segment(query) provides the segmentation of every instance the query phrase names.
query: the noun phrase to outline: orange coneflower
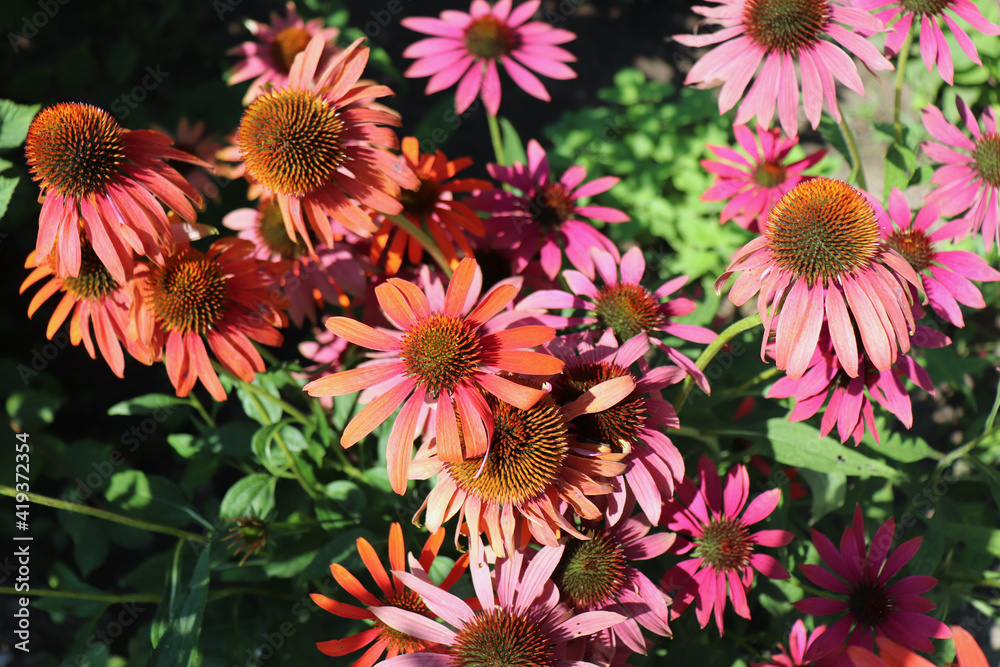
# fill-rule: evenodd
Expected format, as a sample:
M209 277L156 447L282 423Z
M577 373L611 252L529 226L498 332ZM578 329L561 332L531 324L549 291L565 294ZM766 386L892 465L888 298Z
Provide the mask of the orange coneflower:
M283 335L275 328L287 326L288 321L281 309L288 306L284 297L265 285L273 283L274 277L268 274L268 263L253 257L254 245L242 239L224 238L216 241L206 254L185 245L162 264L137 269L134 291L133 320L151 318L154 323L150 334L151 344L163 346L168 374L179 396L187 396L199 378L216 401L226 400L226 394L212 365L205 346L205 340L221 364L242 381L252 382L255 372L264 372L263 361L251 341L276 346L283 342Z
M25 268L34 269L20 286L20 294L44 278L50 278L33 297L27 311L30 319L40 306L57 292L64 293L49 321L45 336L50 340L70 315L70 342L75 346L83 342L91 358L96 359L94 340L112 371L119 377L123 377L124 367L123 343L131 355L146 364L152 363L153 357L150 350L128 334L128 313L130 301L127 290L115 282L88 242L84 242L81 249L81 266L77 276L57 277L47 259L40 259L36 251L31 251L25 263ZM95 332L92 339L91 326Z
M421 184L415 189L404 189L401 194L402 214L419 228L425 222L430 233L454 270L459 261L456 245L468 258L474 255L464 232L482 236L485 232L483 223L475 211L465 204L454 199L454 193L493 188L489 181L467 178L451 180L457 173L472 165L472 159L465 157L449 161L444 153L439 150L432 154L420 153L417 138L405 137L401 143L402 152L407 164L416 174ZM376 263L384 256L386 275L397 274L405 255L414 265L421 261L423 250L420 244L402 229L396 229L393 222L383 217L371 247L371 262Z
M170 225L160 200L187 222L197 219L194 205L202 206L202 197L165 159L177 160L208 167L202 160L172 147L170 137L150 130L126 130L107 112L97 107L80 103L60 103L42 110L30 124L26 141L26 163L42 191L42 203L36 249L39 256L48 258L56 276L78 276L81 269L83 236L88 239L96 255L117 282L123 283L131 276L134 255L144 255L162 262L164 249L172 247Z
M410 169L388 151L398 146L396 134L384 125L400 125L398 116L374 104L374 99L392 94L386 86L358 84L370 52L359 39L333 58L323 72L316 75L325 44L323 37L315 36L293 62L287 87L273 89L257 97L244 112L238 129L236 146L219 153L223 158L243 161L236 173L244 173L278 201L287 233L292 240L302 237L310 252L314 251L308 228L328 247L334 247L333 220L342 223L345 228L368 237L378 228L355 201L382 213L400 214L400 187L417 188L420 183Z

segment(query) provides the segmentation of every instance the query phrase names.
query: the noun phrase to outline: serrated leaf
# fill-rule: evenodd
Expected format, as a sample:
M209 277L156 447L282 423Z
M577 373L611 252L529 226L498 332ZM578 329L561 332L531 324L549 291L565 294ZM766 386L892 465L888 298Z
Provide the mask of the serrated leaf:
M875 476L897 480L906 477L883 462L867 457L856 450L846 446L829 437L820 437L819 430L805 423L794 423L778 418L767 420L767 439L772 451L774 459L783 464L822 472L838 472L847 475L865 478Z
M21 105L2 98L0 102L0 150L20 146L25 140L31 121L40 109L42 105Z
M251 511L259 517L266 517L274 508L274 497L277 479L271 475L260 473L256 473L245 477L235 483L226 493L220 505L219 512L220 516L236 518L249 516Z
M876 444L870 434L866 434L862 443L868 447L872 452L903 463L910 463L925 459L936 459L941 457L940 453L935 450L922 438L904 435L897 432L893 432ZM884 431L879 423L880 432Z
M174 406L185 405L191 405L187 399L165 394L152 393L117 403L108 409L108 415L113 416L119 415L130 416L151 414L157 410L171 412Z
M267 391L268 396L246 390L243 383L236 383L236 391L244 411L248 417L264 425L270 425L280 420L283 412L281 405L271 397L278 397L279 393L271 378L265 375L257 375L252 384Z
M178 667L199 665L200 655L197 649L202 623L202 618L207 600L210 576L210 558L211 542L203 546L195 566L193 574L187 587L168 586L165 592L163 605L167 608L166 618L158 641L154 638L155 649L147 664L153 667Z

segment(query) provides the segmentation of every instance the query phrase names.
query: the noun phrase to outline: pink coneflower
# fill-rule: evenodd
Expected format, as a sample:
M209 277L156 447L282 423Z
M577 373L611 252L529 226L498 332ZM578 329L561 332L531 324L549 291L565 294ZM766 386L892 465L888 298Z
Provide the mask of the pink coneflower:
M781 126L787 135L796 136L798 131L799 85L796 80L795 61L799 65L803 103L807 118L814 129L819 125L824 99L831 116L840 123L841 117L836 98L835 79L861 95L864 89L856 67L844 49L854 54L870 70L892 70L892 66L871 43L855 33L862 30L872 33L884 31L882 23L867 12L852 8L843 0L710 0L721 7L694 7L693 11L706 17L706 23L721 25L722 29L707 36L678 35L674 38L684 45L695 47L719 44L697 62L687 75L685 84L705 83L715 85L723 84L719 102L720 113L725 113L742 99L735 122L743 125L756 115L758 125L769 128L776 104ZM749 93L744 96L744 91L763 60L761 71Z
M807 635L807 631L803 621L799 618L793 625L789 635L787 649L783 644L778 644L779 654L771 656L768 662L761 662L751 663L751 667L798 667L810 664L805 658L805 654L826 629L826 625L820 625Z
M522 90L539 99L551 101L544 86L530 70L547 77L562 80L576 78L576 73L565 64L577 60L572 54L557 45L574 40L575 34L538 21L528 22L541 5L540 0L530 0L512 10L512 0L500 0L492 7L484 0L473 0L469 14L448 9L438 17L405 18L400 22L404 27L433 37L415 42L404 51L403 56L417 59L403 75L414 78L430 76L425 92L429 95L458 84L455 100L456 112L463 113L480 95L490 117L497 115L501 99L500 81L497 67L499 63Z
M312 38L317 37L324 43L321 59L325 60L339 51L333 43L340 31L334 27L324 27L324 22L319 18L304 22L297 12L293 1L286 2L286 18L272 11L270 25L247 19L244 24L255 37L256 41L248 41L230 50L229 54L244 57L226 74L227 84L232 85L255 78L242 100L245 106L271 87L281 88L288 84L290 72L296 56L304 50Z
M928 72L937 64L939 73L944 81L952 86L954 69L950 47L937 19L942 18L952 32L962 51L976 64L982 66L976 47L967 34L946 11L953 13L956 18L962 18L974 28L987 35L1000 35L1000 26L990 23L971 0L853 0L854 7L865 10L876 10L875 17L884 23L890 30L885 39L885 50L888 55L894 55L900 51L910 31L914 18L920 17L920 52Z
M1000 246L1000 137L994 112L990 107L982 113L983 133L970 110L960 97L956 97L956 107L961 118L972 137L971 139L944 118L943 114L937 107L929 106L923 110L923 122L929 133L942 144L930 141L921 143L922 150L934 160L946 165L935 170L931 181L938 186L926 196L926 202L938 204L942 215L948 217L965 213L964 219L968 222L972 233L982 232L985 250L990 250L996 242ZM965 154L956 149L970 152Z
M26 138L26 162L34 179L39 182L43 199L36 248L39 257L46 257L58 277L77 276L81 269L82 243L89 242L97 256L118 283L124 283L132 274L134 255L144 255L160 263L172 247L172 234L163 203L188 222L196 220L194 205L202 206L202 197L166 160L176 160L208 167L200 159L172 147L170 137L148 130L126 130L107 112L97 107L79 103L60 103L42 110L31 123Z
M820 427L821 436L827 436L836 424L839 438L842 443L853 437L855 444L859 444L867 428L879 443L879 434L875 426L872 400L896 416L908 430L912 425L911 400L902 381L906 378L932 395L935 393L933 383L926 370L908 355L899 355L890 369L880 370L872 367L863 356L857 361L858 373L854 378L847 375L828 338L824 333L804 374L795 380L787 376L777 381L766 394L768 398L795 398L795 405L789 417L790 422L803 421L812 417L826 404ZM926 347L942 344L946 338L930 329L918 326L918 334Z
M40 280L50 278L32 298L28 308L28 318L32 317L43 303L58 292L64 293L50 318L46 331L46 338L50 340L70 316L70 342L75 346L82 342L91 358L96 359L94 339L103 357L117 377L123 377L124 367L123 343L131 355L148 365L153 362L153 352L128 335L129 291L113 280L110 274L96 256L89 243L84 242L81 249L81 267L78 275L61 278L55 275L48 261L39 259L36 250L30 253L24 266L33 270L20 286L20 294Z
M389 150L397 148L396 134L384 125L400 125L399 117L374 103L376 99L393 93L386 86L358 84L370 52L358 40L332 58L321 74L318 69L325 44L317 35L294 61L287 87L273 89L260 95L245 109L237 133L237 145L219 152L223 159L243 162L233 173L247 176L278 201L289 239L302 241L313 252L310 228L324 245L332 248L335 240L333 221L361 236L369 236L378 228L356 202L383 213L398 214L403 208L398 200L401 187L417 188L420 180Z
M654 292L650 292L640 285L645 271L645 261L640 248L635 245L618 261L612 254L596 249L591 249L591 257L605 286L599 289L590 278L578 271L566 270L563 275L573 294L557 290L540 290L528 296L516 306L516 310L532 314L533 318L555 327L579 324L597 325L604 330L611 329L620 342L641 334L659 348L676 364L688 372L703 390L709 391L707 380L695 363L673 347L653 335L663 334L698 343L708 344L715 340L717 334L703 327L676 323L671 319L691 314L696 308L694 301L681 297L660 302L681 288L688 280L687 276L680 276L665 283ZM587 310L586 316L569 318L554 315L534 314L533 311L567 308Z
M940 217L938 204L927 204L913 218L908 204L900 191L895 187L890 195L888 210L884 218L892 224L881 224L881 231L887 245L897 251L920 276L931 308L944 319L958 327L964 327L964 319L958 303L974 308L985 308L985 302L980 292L969 279L981 281L1000 281L1000 272L990 267L983 258L972 252L958 250L942 251L936 249L936 243L962 236L968 230L965 221L956 221L940 226L936 231L930 231Z
M215 241L206 254L188 246L182 246L161 265L138 267L133 290L133 321L151 317L156 324L147 342L152 345L162 345L163 357L170 379L180 397L187 396L199 379L217 401L226 400L226 394L208 355L206 342L222 366L240 380L252 382L255 374L266 370L263 361L253 342L274 346L281 345L284 336L277 329L288 325L282 309L288 306L285 298L266 286L274 281L268 273L268 263L253 257L254 245L246 240L229 237Z
M282 268L274 285L289 301L288 314L295 326L302 327L306 318L314 325L317 321L317 312L326 302L346 307L350 305L350 298L362 296L365 290L365 270L354 256L342 243L333 250L320 244L314 246L316 256L310 255L304 243L292 241L287 235L278 204L269 197L264 196L256 209L237 209L223 217L223 225L239 232L238 236L255 243L254 257L275 263Z
M639 515L620 522L615 527L606 519L603 527L597 526L587 530L588 540L571 539L564 545L542 547L537 555L558 552L561 556L553 578L565 604L578 612L604 610L621 613L629 618L619 624L601 631L591 641L590 651L596 662L610 663L618 648L624 647L633 652L645 654L651 645L644 636L640 627L660 636L672 636L668 621L670 598L631 563L658 557L670 548L675 538L674 533L660 532L649 535L652 525Z
M389 606L406 610L432 619L436 617L416 593L405 588L401 579L387 572L371 544L364 537L356 540L359 554L379 591L378 596L367 591L346 568L336 563L330 565L331 574L340 586L366 607L361 607L340 602L320 594L310 594L312 601L323 609L339 617L374 621L374 626L345 639L317 642L317 649L326 655L337 657L368 647L364 654L353 663L351 667L372 667L385 653L389 660L399 655L423 651L429 644L417 637L394 630L378 620L368 607ZM406 552L400 523L391 524L388 547L390 571L406 571ZM441 530L429 536L413 569L425 577L435 560L445 535ZM441 585L441 590L446 591L462 576L468 567L469 558L466 554L458 559Z
M661 367L634 374L630 369L650 348L649 338L641 334L619 346L612 333L607 330L594 345L590 336L578 337L577 345L564 335L543 347L566 363L563 372L551 380L553 396L559 404L568 404L602 382L619 377L631 377L635 382L635 390L619 402L599 412L578 417L571 425L571 432L579 438L607 444L616 452L625 453L626 473L611 480L616 490L609 496L607 516L612 526L625 514L628 497L634 498L652 525L659 524L662 503L673 495L675 481L684 479L684 461L676 447L662 429L679 427L679 421L672 405L661 399L643 395L681 381L687 373L679 367Z
M729 147L706 145L721 161L701 160L701 165L716 176L714 185L702 194L702 201L726 201L720 217L722 224L731 219L745 229L757 233L764 227L768 213L774 204L792 188L808 178L801 173L818 163L826 154L826 150L815 151L797 162L785 164L786 157L799 141L797 136L781 139L781 131L777 128L768 130L758 126L756 134L744 125L735 125L734 130L736 139L749 158Z
M475 207L492 215L487 224L487 239L490 248L510 251L514 273L521 273L536 256L540 258L541 267L550 280L554 280L561 267L563 250L575 267L592 279L594 275L594 264L589 254L591 248L602 249L618 260L619 256L616 246L590 224L577 218L589 218L610 223L626 222L630 218L622 212L608 207L592 205L580 206L577 200L607 191L621 180L616 177L606 176L581 185L586 176L586 169L580 166L570 167L559 180L553 180L548 159L540 144L532 138L527 147L528 165L517 163L510 167L491 164L486 167L495 180L517 189L518 194L497 189L484 193L470 202Z
M399 331L387 332L344 317L333 317L326 321L326 328L360 346L393 354L390 358L352 370L336 373L305 385L305 390L314 396L344 395L385 382L384 392L354 417L344 430L340 443L345 447L355 444L403 406L390 435L387 458L390 481L397 494L405 491L418 411L426 398L438 404L436 431L440 456L447 461L485 455L493 425L493 414L480 392L481 388L508 404L527 410L545 394L541 390L521 385L497 374L501 371L546 376L560 372L564 364L554 357L523 349L547 342L555 336L555 330L542 326L521 327L483 335L480 330L514 298L518 288L504 284L492 290L473 308L480 291L473 288L477 270L476 261L466 257L452 276L444 302L433 307L426 294L411 282L394 278L375 289L382 312ZM465 449L460 442L459 423Z
M777 547L788 545L794 534L785 530L761 530L751 533L750 526L768 517L779 504L781 489L772 489L757 496L748 504L750 493L748 472L742 464L734 466L726 475L725 490L721 485L716 465L702 454L698 468L698 487L686 479L677 490L674 499L665 503L662 524L680 535L672 550L676 554L693 554L692 558L677 564L664 575L661 584L668 593L680 587L671 606L671 619L677 618L692 602L696 602L696 618L703 629L713 615L721 636L724 632L724 614L727 597L740 617L751 618L746 595L752 584L754 570L771 579L786 579L791 575L773 556L755 552L758 546Z
M419 452L411 470L413 479L427 479L436 475L438 480L424 503L426 525L433 531L458 513L455 536L468 535L473 562L482 561L479 536L484 533L493 553L501 557L525 548L531 538L542 545L555 546L563 533L587 539L575 526L575 516L593 522L604 514L591 497L609 494L613 488L606 480L624 473L623 454L612 452L606 444L584 442L572 437L568 427L573 419L598 412L618 403L635 388L630 377L619 377L598 384L570 404L560 406L548 392L530 408L522 409L502 402L491 394L484 397L496 423L485 455L454 461L445 461L440 453L440 432Z
M473 161L467 157L450 160L440 149L432 154L420 154L418 140L413 137L404 137L401 143L401 152L408 166L416 175L421 185L414 190L404 189L401 194L402 215L419 228L426 227L453 270L459 263L458 249L470 258L474 254L465 232L481 237L486 233L482 221L476 212L465 203L455 199L455 193L490 189L493 185L488 181L470 178L454 179L455 175L471 166ZM376 220L381 225L372 240L370 256L373 265L384 259L385 271L388 276L396 275L406 256L412 264L419 264L423 256L423 249L419 242L384 216L377 216Z
M553 595L552 575L559 562L560 549L537 555L523 569L521 553L498 562L492 578L488 564L472 562L470 569L479 609L475 610L462 599L441 589L425 579L400 571L394 571L393 575L419 596L424 604L448 625L441 625L413 612L390 606L374 607L370 610L387 627L437 645L442 653L421 653L389 659L381 664L385 667L476 667L483 665L542 665L554 667L599 667L592 662L566 659L567 643L578 638L586 637L625 620L625 616L612 612L600 610L574 614Z
M915 324L911 311L911 295L905 283L920 287L919 278L903 257L880 240L878 217L866 194L840 181L820 177L800 184L788 192L771 210L763 235L753 240L738 251L724 274L715 282L718 291L733 272L741 271L728 296L739 307L758 292L758 308L764 328L761 352L762 360L772 330L776 331L776 365L794 379L801 377L813 356L824 320L828 323L833 346L844 370L852 377L858 377L858 333L868 360L879 370L888 370L899 353L908 352Z
M890 518L880 527L867 548L861 507L857 505L852 526L845 529L839 551L830 539L816 530L812 530L813 543L823 561L830 569L808 564L800 565L802 572L812 583L843 598L813 597L792 603L799 611L816 616L843 614L810 648L805 657L812 660L828 656L830 667L849 667L851 661L842 653L845 643L871 650L874 636L885 636L903 646L926 652L935 650L929 638L945 638L951 635L946 625L925 614L936 606L920 595L937 585L937 579L923 575L906 576L893 584L888 583L916 553L922 541L921 536L899 544L891 554L895 525L894 519Z

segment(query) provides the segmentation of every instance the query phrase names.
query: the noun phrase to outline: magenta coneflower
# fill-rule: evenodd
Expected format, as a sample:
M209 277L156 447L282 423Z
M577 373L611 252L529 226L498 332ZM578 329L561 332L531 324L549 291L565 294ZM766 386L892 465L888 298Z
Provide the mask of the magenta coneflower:
M959 46L969 59L978 65L982 66L976 47L966 32L946 11L953 13L956 18L962 18L974 28L987 35L1000 35L1000 27L989 22L971 0L854 0L854 7L866 10L876 10L875 17L882 21L890 30L885 39L885 52L890 55L898 54L911 30L913 19L920 17L919 39L921 56L928 71L936 64L943 80L952 86L954 69L950 47L937 19L942 18L952 32Z
M873 45L855 32L862 30L872 33L884 31L883 23L867 12L851 7L843 0L710 0L721 7L693 7L694 11L706 17L706 23L721 25L722 29L707 36L678 35L674 38L684 45L695 47L719 44L695 64L686 77L685 84L704 83L723 84L719 102L720 113L725 113L742 99L735 123L745 124L756 114L758 125L769 127L776 104L781 126L789 137L797 135L799 88L796 78L795 61L799 64L803 103L807 118L814 129L819 125L824 98L831 116L839 122L841 117L837 103L834 78L861 95L865 93L856 66L843 49L851 52L871 70L892 70L892 66ZM763 60L760 74L747 96L742 94Z
M751 618L746 595L752 584L755 570L772 579L786 579L791 575L773 556L755 552L758 546L777 547L788 545L794 534L785 530L761 530L751 533L751 526L769 516L779 504L781 489L770 489L751 500L747 469L740 463L729 470L723 491L716 466L707 456L701 455L698 468L698 486L686 479L677 490L674 499L665 503L661 524L680 534L672 549L672 553L693 555L690 559L677 564L664 575L661 585L668 592L678 589L671 607L671 619L677 618L692 602L696 602L696 618L703 629L713 615L721 636L724 632L724 614L727 597L740 617Z
M662 503L673 495L675 481L683 481L685 468L682 456L662 429L679 427L679 421L672 405L661 399L643 395L683 380L687 372L677 366L662 367L635 374L629 369L651 348L649 338L641 334L627 341L620 348L610 329L594 344L592 336L575 336L576 343L564 335L545 345L544 349L567 363L563 372L551 380L553 396L559 404L568 404L602 382L619 377L629 377L636 381L634 391L617 403L597 413L582 415L571 423L571 432L586 441L606 443L616 452L625 453L626 473L611 480L616 490L609 496L607 517L612 526L623 516L630 497L636 500L646 517L654 526L659 523Z
M648 533L653 526L640 515L619 522L615 527L607 519L602 526L587 529L588 540L571 539L564 545L543 547L537 555L557 552L562 555L553 577L564 603L578 612L604 610L622 613L629 618L617 625L603 630L592 639L590 652L598 663L610 663L617 650L623 646L633 652L645 654L650 645L639 628L644 628L660 636L671 636L668 620L670 598L631 563L657 557L668 551L676 536L669 532Z
M734 130L736 139L749 158L729 147L706 145L721 161L701 160L702 167L716 176L714 185L702 194L701 201L727 201L719 217L722 223L732 219L742 228L758 233L764 228L769 210L789 190L808 178L801 173L817 163L826 155L826 150L815 151L797 162L785 164L786 157L799 141L797 136L781 139L781 132L777 127L769 130L758 126L756 134L744 125L735 125Z
M879 370L887 370L900 352L908 352L915 324L911 311L911 294L905 283L920 287L920 279L902 256L880 240L878 216L865 193L839 181L819 177L794 187L772 208L763 235L743 246L715 285L718 291L733 272L741 271L728 296L739 307L758 292L758 308L764 328L761 356L762 360L772 330L776 331L776 365L794 379L801 377L814 353L824 321L828 322L831 340L844 369L850 377L857 377L858 333L868 359Z
M782 644L778 644L779 654L771 656L770 661L751 663L751 667L800 667L812 663L804 658L810 648L826 629L826 625L820 625L807 635L807 631L803 621L799 618L793 625L789 635L787 647Z
M995 114L990 107L982 113L983 133L970 110L960 97L956 97L957 110L972 138L965 135L954 125L948 122L938 107L930 106L923 110L923 122L929 133L942 144L930 141L921 143L922 150L934 160L945 165L935 170L932 181L937 187L926 196L927 202L939 204L942 215L948 217L965 213L964 219L968 222L972 233L982 231L984 247L988 251L996 243L1000 246L1000 141Z
M829 569L809 564L800 565L802 572L813 584L836 594L839 598L813 597L792 603L798 610L814 616L843 614L810 648L805 657L814 660L828 656L830 667L849 667L851 662L843 652L845 645L872 649L874 636L885 636L905 647L927 652L935 650L930 638L945 638L951 636L947 626L926 614L936 606L920 595L937 585L937 579L923 575L907 576L890 585L891 580L916 553L922 541L921 536L899 544L891 554L896 521L890 517L876 532L870 546L866 546L864 523L859 504L854 513L853 526L845 529L839 551L831 540L816 530L812 530L813 542L820 556Z
M81 270L82 243L89 242L97 256L119 284L131 277L134 255L144 255L160 263L173 246L172 235L164 204L188 222L196 220L195 206L204 203L198 192L165 160L176 160L208 167L200 159L172 147L172 139L160 133L148 130L126 130L107 112L97 107L79 103L60 103L42 110L33 120L27 133L25 153L27 165L42 191L43 201L36 244L37 256L47 258L57 277L77 276Z
M973 252L957 250L943 251L936 248L937 243L964 235L968 228L965 221L954 221L931 231L939 218L939 205L928 204L920 210L914 218L902 193L895 187L889 197L888 213L884 216L891 224L881 224L881 231L887 245L897 251L920 276L930 306L938 315L958 327L965 327L959 303L974 308L985 308L985 302L980 292L970 280L987 281L1000 281L1000 272L990 267L984 259Z
M789 417L791 422L803 421L812 417L826 404L820 427L821 436L827 436L836 424L839 438L842 443L853 437L856 445L860 443L866 428L871 432L877 444L880 436L875 426L872 400L896 416L908 430L912 425L911 400L902 383L905 377L932 395L936 392L927 371L908 355L900 354L890 369L880 371L867 362L863 355L857 362L858 375L850 378L843 368L825 332L806 370L800 378L794 379L787 377L778 380L767 393L768 398L795 398L795 405ZM925 347L937 346L948 340L944 336L928 328L918 326L917 334Z
M580 206L577 200L605 192L620 181L617 177L606 176L583 184L587 170L580 166L570 167L559 180L553 180L546 152L533 138L527 146L528 165L517 163L510 167L491 164L486 167L495 180L517 189L517 194L499 189L488 191L469 201L470 205L491 215L488 221L486 238L490 248L510 251L515 274L521 274L531 261L539 257L541 268L551 281L555 279L561 267L563 250L576 268L592 279L594 275L594 264L589 253L591 247L603 250L619 260L617 247L590 224L578 218L588 218L610 223L626 222L630 219L625 213L608 207L592 205Z
M697 305L689 299L680 297L661 302L682 287L688 280L687 276L680 276L665 283L652 293L640 285L645 271L645 261L640 248L635 245L618 261L615 256L602 250L592 249L590 255L605 286L599 289L592 280L579 271L567 270L562 273L573 294L557 290L540 290L528 296L515 307L519 311L532 314L534 319L555 327L579 324L597 325L604 330L611 329L618 341L625 341L638 335L643 335L666 354L672 361L690 374L704 391L709 392L707 379L692 360L654 336L659 333L698 343L710 344L718 335L704 327L675 323L671 319L691 314ZM534 313L548 309L553 310L568 308L586 310L586 316L569 318L561 316Z
M286 233L279 205L266 195L260 201L256 209L237 209L224 216L222 225L239 232L238 236L253 242L256 248L254 257L275 263L283 269L277 272L277 279L274 285L289 301L288 314L295 326L302 327L306 318L314 325L317 321L317 311L327 303L346 307L350 305L350 297L361 297L365 291L365 271L346 244L339 244L333 250L321 244L314 245L315 256L309 254L304 243L291 240Z
M561 549L536 554L524 569L522 554L498 561L494 577L486 563L471 562L470 569L479 609L475 610L462 599L441 589L425 579L400 571L394 571L393 575L417 595L430 611L442 619L447 625L436 623L419 614L392 606L373 607L371 611L385 626L435 645L441 653L424 652L390 659L381 664L385 667L477 667L484 665L511 665L565 667L598 667L592 662L567 659L567 643L577 638L586 637L624 621L626 617L616 613L600 610L575 613L560 603L554 594L551 577L560 559Z
M565 64L577 60L572 54L557 45L574 40L575 34L538 21L528 22L541 5L540 0L531 0L512 9L512 0L500 0L492 7L484 0L473 0L469 13L451 10L443 11L439 18L413 17L403 19L401 24L410 29L433 37L411 44L402 56L417 59L405 73L406 77L417 78L431 76L424 93L431 94L446 89L458 82L455 99L456 112L463 113L480 95L490 117L497 115L502 98L497 64L501 65L520 88L535 97L549 102L550 98L544 86L530 70L553 79L572 79L577 74Z
M518 289L508 284L493 289L473 308L479 295L476 260L465 258L452 276L444 302L433 306L424 291L409 281L393 278L375 289L382 312L399 331L377 330L349 318L333 317L326 321L326 328L358 345L394 355L373 364L333 374L305 385L305 390L314 396L344 395L391 380L380 395L354 417L344 430L340 443L346 448L358 442L403 406L390 434L387 459L391 487L401 494L405 491L417 415L426 398L438 403L436 431L440 456L447 461L485 455L493 427L493 414L479 389L485 390L507 404L528 410L546 393L500 376L499 371L545 376L560 372L564 364L554 357L524 349L552 340L556 331L546 326L528 326L485 334L479 330L513 299Z
M296 11L294 1L286 2L286 18L272 11L270 25L247 19L244 24L257 40L248 41L230 50L229 54L244 57L226 74L227 84L232 85L254 78L243 99L243 105L248 104L270 87L284 87L288 82L290 72L296 56L304 50L312 38L317 36L325 43L321 59L325 60L340 50L332 43L340 33L336 27L324 27L324 21L318 18L305 22Z
M258 96L244 111L237 133L237 145L219 152L224 159L243 162L233 173L247 176L278 201L288 238L301 241L313 252L310 229L321 242L332 249L335 239L333 222L361 236L369 236L378 228L356 201L372 209L393 215L401 212L400 187L417 188L420 180L390 151L398 146L396 135L387 125L400 125L399 117L374 102L393 93L387 86L358 84L369 57L369 48L361 46L361 38L333 57L322 72L318 70L324 47L323 39L316 35L292 65L287 87L273 89Z

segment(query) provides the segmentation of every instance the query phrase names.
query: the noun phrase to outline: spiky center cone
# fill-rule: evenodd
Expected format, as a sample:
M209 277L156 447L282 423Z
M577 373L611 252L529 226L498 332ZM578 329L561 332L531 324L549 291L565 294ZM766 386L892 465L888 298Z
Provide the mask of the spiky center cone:
M288 74L296 56L306 49L311 36L305 29L300 27L290 26L280 31L275 37L270 48L270 52L275 65L283 74Z
M710 520L705 527L703 536L695 540L696 546L695 555L717 570L726 571L740 570L747 565L754 550L754 544L751 540L748 529L741 520L724 517Z
M438 313L419 322L402 337L400 355L406 367L407 375L418 379L419 383L426 387L431 396L437 397L442 390L452 392L461 381L472 377L479 367L482 349L479 334L460 318Z
M816 43L825 30L830 20L831 12L828 0L747 0L744 9L744 22L748 34L753 41L769 52L774 51L796 54L800 50Z
M531 199L529 205L529 214L546 230L558 227L572 216L575 208L575 202L560 182L546 183Z
M250 176L271 191L290 196L301 197L326 184L345 157L342 147L343 124L336 108L321 96L307 90L297 89L280 89L263 94L254 100L243 114L237 134L237 143Z
M519 40L514 30L491 14L488 14L473 20L465 30L464 36L466 47L469 53L481 59L495 59L508 55L518 46Z
M90 105L77 103L60 103L42 110L32 121L27 134L25 154L27 163L35 180L39 182L42 190L50 190L57 194L78 199L89 194L102 191L120 172L120 164L125 160L125 147L122 128L108 112Z
M96 254L89 242L85 240L81 244L81 262L79 274L75 277L69 276L62 278L63 290L78 301L98 301L108 296L116 290L118 285ZM50 266L55 265L50 260Z
M216 324L220 318L227 300L227 280L220 266L198 251L187 248L167 260L164 266L151 269L147 290L154 314L165 330L183 334L190 333L204 334Z
M405 214L416 217L427 216L433 213L440 199L441 190L435 178L423 172L416 172L421 184L416 190L402 190L400 199Z
M810 286L821 280L825 284L831 280L869 267L880 252L880 244L876 213L861 192L843 182L824 178L816 178L800 184L784 195L771 209L764 233L768 240L775 262L781 267L793 273L796 278L806 280Z
M634 400L624 400L602 412L582 415L573 420L571 428L580 437L599 442L607 443L621 451L622 440L630 445L638 443L640 430L643 426L646 414L644 401L638 398ZM552 395L559 404L566 405L597 385L608 380L620 377L634 377L626 368L607 362L590 362L567 365L563 372L552 381Z
M623 546L617 538L610 534L602 532L591 536L591 540L571 540L554 575L554 579L566 600L579 610L589 610L617 599L628 579L627 569L628 563Z
M605 328L612 328L619 340L623 342L641 333L655 330L662 322L662 317L659 311L659 304L650 292L639 285L616 283L602 288L596 301L595 310L600 325Z
M497 608L476 614L475 620L460 631L449 651L454 667L550 667L555 664L552 642L541 630L537 621L524 614Z
M767 188L772 188L781 185L786 179L787 172L784 165L770 161L766 161L758 165L754 172L754 177L757 184L762 187Z
M934 252L931 242L926 233L918 229L910 228L903 230L894 230L890 237L886 240L888 246L903 256L917 273L931 265Z
M977 143L972 155L975 164L975 168L986 183L993 187L1000 187L1000 135L993 133L983 135Z
M428 646L426 642L418 638L395 629L376 619L374 626L379 629L380 638L386 642L390 651L394 650L401 654L419 651ZM402 593L395 594L391 597L380 600L381 606L391 606L419 614L432 619L437 617L426 605L418 595L409 589L405 589Z
M459 487L485 502L497 505L522 503L538 497L555 482L561 471L567 454L567 428L560 410L550 395L545 396L529 410L520 410L486 393L485 397L494 417L495 427L484 464L483 457L468 458L460 462L446 462L445 466Z
M261 215L259 226L260 236L268 250L273 254L287 260L292 260L305 255L308 251L305 243L293 240L289 238L281 213L279 205L273 202L268 204L260 211Z
M879 627L889 616L893 609L892 602L887 594L885 587L873 582L865 582L853 590L849 597L850 610L859 623L870 628Z
M268 526L261 518L253 515L249 517L241 517L234 519L237 524L223 540L225 542L230 542L229 547L234 549L234 554L244 553L239 565L244 565L247 558L266 547L268 535Z
M900 0L900 3L904 9L917 15L933 15L940 14L945 9L955 4L955 0Z

